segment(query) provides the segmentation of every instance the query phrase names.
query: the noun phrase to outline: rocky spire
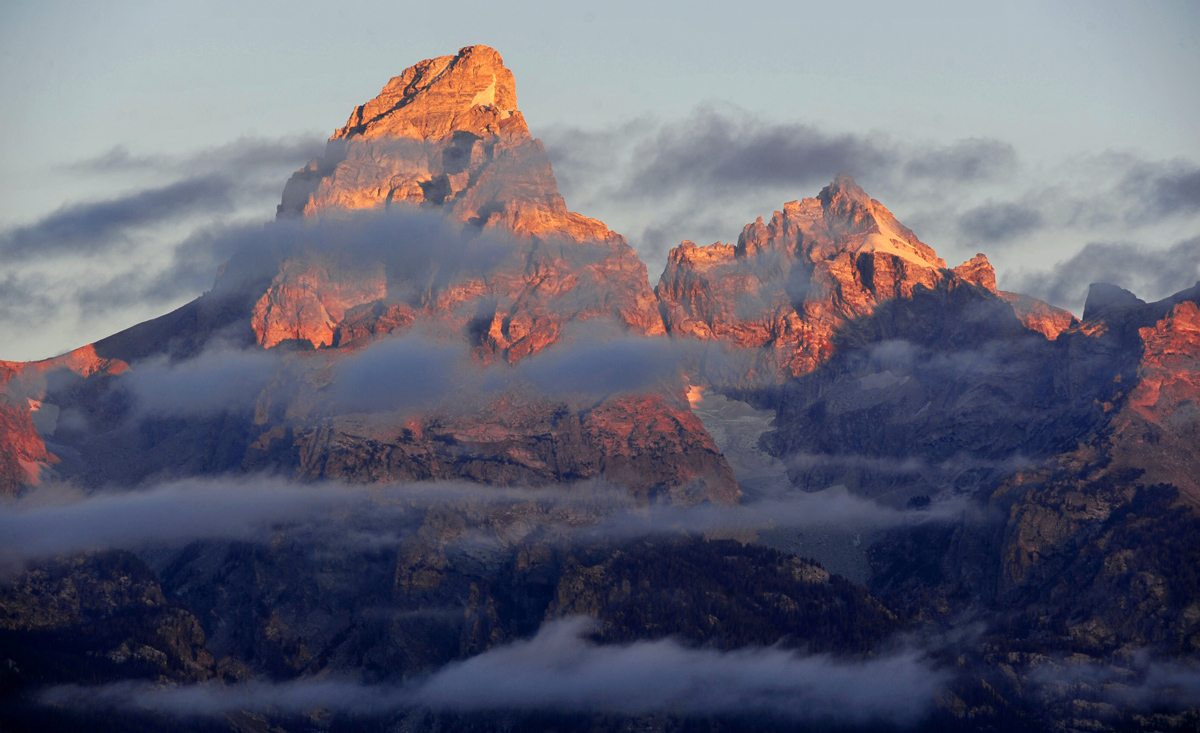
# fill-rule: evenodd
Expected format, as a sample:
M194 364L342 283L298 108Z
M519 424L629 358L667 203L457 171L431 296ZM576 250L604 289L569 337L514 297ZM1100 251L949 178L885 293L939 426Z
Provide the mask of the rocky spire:
M644 266L626 242L601 222L567 210L542 143L531 136L517 105L514 77L497 52L485 46L469 46L455 54L421 61L390 80L376 98L358 107L330 139L325 156L297 172L287 183L279 210L280 218L338 216L354 210L420 210L444 216L452 225L494 230L509 235L526 256L505 260L480 279L452 290L464 299L483 298L496 310L481 339L481 349L508 359L520 359L556 341L566 320L602 317L614 319L638 333L663 333L663 327ZM315 347L341 345L412 326L414 319L483 318L480 304L446 300L452 295L429 292L410 257L386 264L386 250L379 261L343 263L331 256L287 259L253 309L252 326L260 344L268 348L290 340L308 341ZM535 242L550 240L588 246L538 250ZM420 300L397 300L410 291L427 293ZM531 279L524 271L532 265L539 274ZM455 321L452 330L464 330L467 324Z
M813 370L833 353L833 334L843 323L870 314L883 301L912 297L914 289L968 282L985 288L1008 302L1025 325L1052 339L1076 322L1072 315L1032 298L997 291L994 269L982 253L954 270L947 270L945 261L878 201L871 199L850 175L842 173L813 198L788 202L767 221L761 217L743 229L736 246L720 243L701 248L688 241L672 251L665 271L656 289L668 329L676 335L725 340L757 350L759 375L793 376Z
M514 76L495 50L485 46L463 47L457 56L445 56L420 62L390 80L376 98L356 108L344 127L334 132L333 139L390 137L439 140L451 137L456 133L468 132L480 137L499 134L503 125L507 134L528 138L529 132L517 107Z
M376 98L355 108L345 125L331 136L325 155L294 174L285 187L278 213L281 218L400 206L436 210L455 220L481 227L497 227L521 234L584 240L610 239L614 236L601 222L568 211L559 191L548 157L541 142L533 138L517 105L514 77L495 50L485 46L466 46L456 55L422 61L390 80Z

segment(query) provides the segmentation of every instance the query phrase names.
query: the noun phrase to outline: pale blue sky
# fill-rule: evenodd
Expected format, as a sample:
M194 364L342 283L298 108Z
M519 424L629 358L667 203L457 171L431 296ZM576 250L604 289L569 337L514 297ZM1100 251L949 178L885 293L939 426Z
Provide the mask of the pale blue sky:
M464 44L483 43L497 48L516 75L519 101L535 135L569 126L599 131L641 116L664 124L683 119L704 102L770 123L811 125L829 132L880 136L905 145L931 145L984 137L1013 145L1023 174L973 200L1029 197L1030 181L1049 176L1066 189L1080 159L1116 151L1149 161L1200 160L1200 2L817 3L749 2L716 4L635 2L572 6L566 3L119 2L4 2L0 13L0 229L27 224L68 203L113 197L147 184L137 174L79 175L64 168L122 145L135 155L183 155L248 136L327 135L359 104L373 97L389 77L422 58L453 53ZM32 358L92 340L164 308L160 303L100 317L68 314L44 327L0 332L0 358ZM652 215L596 199L593 211L569 197L568 202L636 240ZM1200 233L1194 218L1147 231L1164 246ZM935 209L897 195L895 209L939 231ZM1037 269L1045 242L1013 251L1010 270ZM1061 259L1099 235L1058 233ZM947 233L938 251L972 248ZM767 215L783 201L770 198L755 206ZM0 281L24 273L0 263ZM269 202L244 214L271 217ZM158 236L178 238L182 229L166 229ZM1126 230L1108 239L1138 240Z

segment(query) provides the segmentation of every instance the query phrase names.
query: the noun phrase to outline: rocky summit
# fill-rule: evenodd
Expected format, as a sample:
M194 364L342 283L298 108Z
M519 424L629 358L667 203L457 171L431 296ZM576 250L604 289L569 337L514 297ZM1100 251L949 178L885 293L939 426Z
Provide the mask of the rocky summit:
M518 109L515 80L495 49L473 46L408 67L334 132L322 154L286 181L275 221L241 236L210 291L175 311L44 362L0 362L0 677L0 728L7 730L823 730L1194 730L1200 711L1194 692L1200 630L1200 285L1151 304L1113 285L1093 284L1082 318L1025 295L1003 291L985 254L952 268L848 175L745 226L734 243L679 244L654 287L632 246L602 223L566 209L547 154Z

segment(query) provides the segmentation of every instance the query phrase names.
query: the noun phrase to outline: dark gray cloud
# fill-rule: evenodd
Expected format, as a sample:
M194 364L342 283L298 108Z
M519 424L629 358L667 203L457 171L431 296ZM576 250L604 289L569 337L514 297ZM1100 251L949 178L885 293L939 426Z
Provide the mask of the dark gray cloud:
M334 381L329 390L332 408L339 412L384 412L421 408L442 399L453 389L471 389L470 375L458 373L460 365L467 356L464 349L452 344L432 342L419 337L406 337L379 342L338 362L335 369Z
M324 142L314 136L275 140L251 138L181 156L134 155L123 147L61 169L64 174L119 180L136 176L138 189L104 200L68 204L32 223L0 231L0 259L13 270L0 278L0 316L31 336L42 325L77 316L81 322L106 321L111 315L132 308L177 304L188 295L197 295L211 285L217 267L231 255L229 230L240 226L229 219L256 208L264 210L278 197L284 178L323 150ZM192 231L163 258L164 239L188 230ZM102 266L89 273L78 266L104 257Z
M497 377L513 377L532 386L541 392L559 395L581 394L602 397L610 394L645 390L681 373L687 360L696 356L705 347L701 344L664 338L621 336L604 333L604 328L576 328L567 342L548 349L533 357L523 360L508 374L493 372L492 379L495 385ZM501 384L511 381L502 379Z
M342 680L167 687L128 683L89 688L73 686L52 688L41 695L43 702L81 708L112 707L148 710L177 715L221 715L238 710L302 712L322 708L373 714L414 707L453 711L536 710L604 711L629 714L766 715L792 720L838 723L913 723L930 710L948 678L913 651L858 662L803 655L777 648L747 648L730 651L688 648L671 639L601 647L586 639L595 626L591 619L576 617L547 623L532 639L502 646L442 668L423 681L397 686L365 686Z
M81 311L93 317L135 306L154 306L177 303L182 295L198 295L212 286L219 267L246 246L253 246L253 238L264 230L261 222L247 223L229 223L200 227L173 247L167 266L157 270L136 267L104 280L90 282L75 289L69 301Z
M863 530L942 522L972 521L974 515L962 499L937 501L922 512L897 510L857 496L840 486L817 492L803 492L742 505L638 506L623 486L594 481L530 488L477 485L458 481L360 486L337 483L300 484L273 477L245 476L214 479L190 479L133 490L114 489L86 496L69 485L49 483L0 509L0 564L8 573L19 569L27 560L93 549L139 549L149 546L178 546L197 539L262 540L273 525L285 524L292 536L312 538L308 547L392 547L416 529L397 522L407 509L451 508L468 520L459 542L499 547L537 527L543 540L569 546L643 537L712 533L746 533L770 529L843 526Z
M903 168L905 177L911 179L925 179L934 182L964 183L992 181L1004 178L1016 172L1018 165L1018 157L1015 149L1011 144L993 139L973 138L959 141L943 147L931 147L910 152Z
M1162 660L1143 650L1130 655L1120 663L1081 662L1050 659L1033 669L1029 675L1033 694L1044 704L1048 702L1068 702L1075 699L1088 699L1112 704L1127 709L1162 707L1178 708L1200 705L1200 667L1192 660Z
M782 498L765 499L735 506L700 505L679 507L650 506L613 513L594 525L576 528L575 534L580 537L623 538L684 532L693 533L743 533L769 529L843 526L858 530L887 528L936 522L973 520L976 516L962 498L934 502L927 511L917 512L899 510L853 494L843 486L834 486L821 491L796 491Z
M679 377L686 364L708 349L704 344L660 338L628 336L609 324L590 323L568 330L564 340L514 365L495 363L484 369L470 363L470 356L464 346L413 335L378 342L355 354L338 360L332 384L326 392L332 410L344 412L383 412L423 408L445 399L479 405L503 390L531 390L537 395L563 399L580 398L598 399L615 394L643 391L657 387L667 380Z
M116 245L127 244L127 235L134 231L194 215L233 210L234 186L232 181L217 175L203 175L101 202L68 205L28 226L11 229L0 235L0 256L9 262L63 256L67 254L104 254Z
M566 189L586 188L589 178L615 178L605 195L622 199L672 199L685 190L693 196L719 196L786 188L809 194L843 171L891 190L904 180L964 183L991 181L1011 175L1017 165L1016 151L1008 143L986 139L969 139L942 146L906 146L883 136L832 132L807 124L766 122L740 112L701 108L681 122L661 123L641 118L607 130L586 131L575 128L551 129L545 134L548 149Z
M1036 230L1043 225L1043 215L1038 209L1028 205L1010 202L995 202L989 201L962 214L958 220L958 230L968 241L990 244L1007 242Z
M58 312L58 302L43 289L37 276L9 273L0 278L0 322L14 325L23 324L34 326L49 322Z
M1068 260L1057 263L1046 272L1022 274L1016 277L1015 289L1080 313L1091 283L1111 283L1127 289L1147 300L1156 300L1192 286L1200 279L1200 237L1183 241L1164 249L1153 249L1130 243L1090 243Z
M1200 214L1200 168L1189 161L1178 159L1169 161L1156 162L1132 160L1128 171L1118 187L1118 193L1137 202L1125 215L1131 222L1137 224L1176 216Z
M896 155L886 143L855 135L826 133L812 126L796 124L766 124L743 117L735 118L710 110L700 110L685 122L662 127L654 137L638 146L628 185L622 189L628 197L670 197L682 188L707 187L718 189L739 186L808 186L827 182L841 171L860 173L895 166Z
M267 351L226 349L219 345L185 361L173 362L164 356L139 362L129 371L119 377L115 387L130 394L141 414L155 415L196 416L232 411L245 412L252 411L259 396L272 380L278 376L285 364L279 354Z
M176 544L199 538L260 539L272 523L320 519L332 508L368 500L364 490L338 486L294 484L269 478L242 477L223 481L188 480L144 490L103 493L84 497L68 488L51 486L0 509L0 561L13 566L31 558L51 556L84 549L136 549L149 544Z
M153 226L180 220L193 215L227 212L234 208L235 186L230 179L217 175L206 175L181 180L161 187L143 190L104 201L66 206L33 224L12 229L0 234L0 255L10 263L66 255L96 255L108 253L113 247L126 244L131 233Z
M337 255L341 262L383 262L390 272L410 275L414 281L426 276L423 286L441 288L465 276L486 272L515 251L512 242L500 235L459 230L432 213L394 212L370 212L322 222L296 221L239 221L200 226L172 248L166 265L159 269L147 268L141 260L129 262L133 267L103 279L80 284L73 281L67 295L60 299L44 298L39 309L29 309L23 296L29 292L36 278L8 276L9 293L0 288L0 308L28 310L43 324L64 317L73 310L89 320L136 306L177 304L183 296L197 296L213 286L220 265L237 257L242 266L230 268L230 275L223 280L226 287L241 287L231 279L243 274L256 283L275 273L263 270L287 257ZM58 281L49 281L47 287L63 285ZM398 297L406 295L398 290L392 294Z
M1041 244L1052 231L1078 246L1087 237L1141 231L1200 215L1200 167L1186 159L1152 161L1134 154L1112 152L1066 160L1050 171L1024 169L1013 146L1000 140L972 138L940 145L915 143L880 135L840 132L806 124L770 122L733 109L702 108L683 120L663 122L643 118L602 130L550 129L544 136L568 201L585 211L597 210L614 228L626 232L653 272L664 262L666 250L685 238L702 243L733 239L745 224L779 206L779 202L813 195L839 172L848 171L874 196L901 213L900 217L938 248L1015 244L1034 237ZM1017 255L1027 262L1031 255L1020 251Z
M264 172L270 175L292 171L325 152L325 140L315 135L278 139L256 138L242 138L227 144L204 149L185 155L135 155L122 145L115 146L101 155L69 165L65 169L71 172L99 175L127 172L173 175L203 172L220 172L227 175L257 175Z

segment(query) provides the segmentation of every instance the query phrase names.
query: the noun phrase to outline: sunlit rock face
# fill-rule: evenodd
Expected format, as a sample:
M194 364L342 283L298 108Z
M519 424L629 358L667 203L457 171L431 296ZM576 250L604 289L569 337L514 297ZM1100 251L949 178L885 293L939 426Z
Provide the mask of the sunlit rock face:
M834 334L843 323L871 314L879 304L898 298L911 298L915 288L933 289L942 282L976 284L1006 299L1025 324L1052 339L1075 321L1072 315L1029 297L997 291L994 271L983 254L953 270L877 201L872 199L845 173L812 198L788 203L766 222L761 218L745 227L736 245L718 243L704 248L687 241L671 251L668 264L656 289L668 330L674 335L725 340L743 348L763 349L756 365L759 379L776 380L810 372L834 353Z
M1132 354L1126 357L1119 384L1124 388L1104 406L1113 414L1109 439L1114 465L1144 471L1144 483L1168 483L1178 488L1195 503L1200 501L1200 407L1197 403L1200 390L1200 284L1157 303L1145 304L1135 298L1128 306L1104 309L1083 325L1091 327L1095 338L1103 340L1109 333L1130 343Z
M336 338L338 344L395 330L397 309L437 320L473 301L488 301L446 327L462 330L470 320L483 335L476 343L488 357L516 361L558 340L565 320L613 319L634 332L653 336L664 331L644 266L630 247L602 223L567 210L542 143L532 138L517 105L513 76L494 49L472 45L451 56L422 61L391 80L377 98L356 108L345 126L331 137L326 155L295 174L285 188L279 218L343 216L354 211L430 212L474 230L512 241L513 253L488 272L461 278L454 288L431 293L419 279L431 273L376 263L346 269L317 256L286 261L256 305L253 326L260 343L268 348L288 339L308 340L315 347L331 345L346 313L354 309L354 323Z
M60 459L47 449L45 438L55 434L60 411L59 406L45 401L50 381L63 382L64 378L73 379L101 378L123 373L129 366L119 359L100 357L92 344L53 358L34 362L0 362L0 442L4 447L0 452L0 495L14 495L24 486L38 484L46 472Z
M1006 395L993 402L995 416L1004 417L1001 406L1009 403L1023 420L951 420L956 439L980 428L993 439L987 447L1002 445L1009 435L1037 438L1011 452L1025 463L1000 472L980 461L993 474L974 495L993 520L917 537L894 538L876 548L876 590L892 600L927 594L943 599L967 598L997 614L1008 614L1048 647L1064 646L1099 657L1130 646L1171 654L1200 652L1200 625L1193 569L1197 556L1194 538L1200 529L1197 447L1200 443L1200 418L1195 405L1200 386L1200 285L1155 303L1146 303L1117 286L1093 284L1082 321L1031 351L1004 351L1006 369L1012 370L1006 385L989 384L985 378L974 378L974 404L988 404L988 395ZM1045 373L1042 394L1024 392L1014 375Z
M354 250L325 242L285 258L252 311L251 326L261 347L304 341L317 348L358 349L387 336L412 331L467 345L478 361L516 363L559 342L570 325L599 320L635 335L656 336L666 334L644 265L623 238L598 221L566 210L543 145L532 137L517 106L513 76L494 49L473 45L454 55L423 61L391 80L377 98L358 108L330 140L326 155L295 174L286 186L279 210L281 225L340 223L344 230L362 225L367 246ZM468 476L480 481L537 483L604 476L620 480L637 496L675 501L736 500L736 480L714 444L677 394L612 398L597 405L568 407L542 400L497 403L466 428L461 421L430 414L416 420L417 431L366 435L352 423L333 431L304 428L261 436L247 451L248 465L278 467L282 461L304 476L371 480L432 479ZM479 460L447 455L447 442L480 456ZM416 229L424 232L420 244L411 244Z
M542 144L531 135L517 104L514 78L497 52L485 45L462 48L459 54L422 61L388 82L378 97L356 108L346 124L331 137L326 155L295 174L286 186L279 216L377 208L400 204L442 207L451 218L481 226L501 226L525 234L558 234L577 239L602 239L612 234L601 222L567 211Z
M757 368L791 377L811 370L833 353L832 335L839 324L870 312L877 302L911 295L914 286L931 287L946 276L944 261L844 174L814 198L787 203L766 222L761 218L745 227L736 245L720 244L700 248L688 241L673 250L657 288L669 332L704 339L725 339L741 347L764 349Z
M486 407L465 416L430 406L423 415L351 415L314 408L333 365L377 341L411 332L465 351L477 365L516 363L561 342L575 325L597 320L603 333L662 337L666 332L643 264L622 237L597 221L566 210L542 143L532 138L517 105L512 75L494 49L476 46L417 64L389 82L377 98L359 107L329 142L327 153L288 181L276 223L222 267L212 292L171 315L103 341L107 351L134 360L164 354L187 360L215 343L294 352L288 368L309 374L309 385L287 398L264 393L249 426L238 419L195 419L150 431L134 455L110 449L137 439L118 414L98 408L94 434L73 437L84 481L145 480L162 472L285 471L307 480L338 478L357 482L465 478L487 483L545 484L592 479L612 479L643 500L730 502L739 494L731 469L682 397L682 383L647 386L648 394L617 394L577 401L500 393L481 397ZM29 409L23 406L6 416L29 446L5 473L14 474L54 460L29 424Z
M1026 327L1042 334L1048 339L1054 340L1064 331L1078 324L1078 320L1068 311L1058 308L1032 297L1016 293L998 290L994 270L984 253L980 253L970 260L953 269L954 273L965 281L981 286L994 293L1012 306L1014 312Z

